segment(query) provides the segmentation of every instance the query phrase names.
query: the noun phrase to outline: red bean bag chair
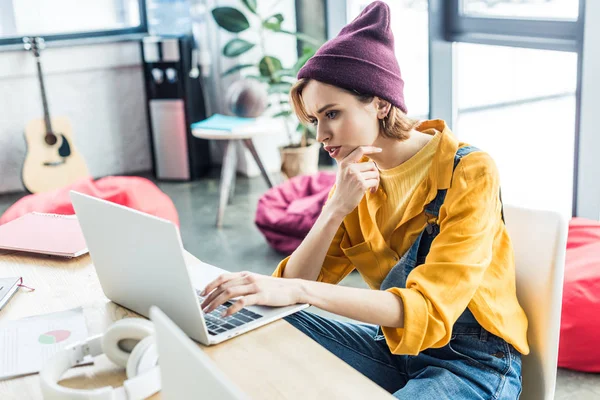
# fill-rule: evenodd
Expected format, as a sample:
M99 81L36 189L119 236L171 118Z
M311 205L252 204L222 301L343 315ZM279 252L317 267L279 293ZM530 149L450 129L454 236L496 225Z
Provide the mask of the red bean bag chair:
M588 372L600 372L600 347L597 342L600 337L600 222L578 218L574 218L570 222L566 256L564 287L558 363L559 367Z
M264 235L269 245L279 252L289 255L297 248L313 226L320 213L335 182L336 174L331 172L320 172L313 175L305 175L293 177L282 184L272 188L259 199L258 207L256 212L255 223L258 228Z
M73 190L132 208L153 215L169 220L179 226L179 221L177 211L171 199L152 182L147 179L139 177L111 176L95 180L91 178L84 178L71 185L52 191L28 195L20 199L5 212L0 219L0 225L33 211L40 212L63 214L74 214L74 210L69 197L69 191Z

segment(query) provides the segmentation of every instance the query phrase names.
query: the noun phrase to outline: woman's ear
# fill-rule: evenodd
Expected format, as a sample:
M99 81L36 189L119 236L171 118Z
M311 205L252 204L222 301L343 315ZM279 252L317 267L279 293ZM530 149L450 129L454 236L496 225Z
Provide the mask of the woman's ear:
M377 115L378 119L382 119L386 117L388 114L391 108L391 103L378 97L376 97L375 100L376 109L377 111Z

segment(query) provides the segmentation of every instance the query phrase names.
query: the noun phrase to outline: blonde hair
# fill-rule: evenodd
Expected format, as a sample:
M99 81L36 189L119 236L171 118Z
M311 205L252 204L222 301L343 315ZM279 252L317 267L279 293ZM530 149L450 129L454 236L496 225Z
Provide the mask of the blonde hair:
M396 106L392 105L386 117L380 120L379 130L381 135L401 141L408 139L411 131L419 125L420 121L410 118ZM306 111L302 96L302 91L311 80L304 78L297 81L292 87L290 93L290 103L294 112L302 123L306 124L310 124L310 119ZM356 91L343 88L338 88L344 90L353 95L361 102L366 104L371 102L375 96L368 94L362 94Z

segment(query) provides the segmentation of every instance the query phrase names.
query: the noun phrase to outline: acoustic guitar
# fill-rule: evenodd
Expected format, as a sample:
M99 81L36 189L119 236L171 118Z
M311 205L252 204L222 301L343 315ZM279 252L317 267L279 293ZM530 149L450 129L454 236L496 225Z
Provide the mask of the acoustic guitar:
M44 115L42 119L36 119L29 122L25 129L25 138L27 146L25 160L23 165L22 176L23 185L30 193L36 193L48 191L68 185L78 180L89 176L88 168L82 156L77 150L74 145L71 125L68 119L64 117L50 117L43 78L40 53L44 46L44 39L37 37L25 37L23 40L25 49L33 52L36 61L38 78L41 90L41 95Z

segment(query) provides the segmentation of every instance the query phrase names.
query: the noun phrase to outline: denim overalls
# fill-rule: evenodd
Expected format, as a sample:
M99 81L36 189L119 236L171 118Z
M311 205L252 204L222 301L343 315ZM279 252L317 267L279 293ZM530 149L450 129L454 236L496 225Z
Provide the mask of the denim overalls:
M517 399L521 390L521 356L509 343L483 329L467 307L454 324L450 343L440 348L429 348L415 356L395 355L390 352L380 327L372 325L337 321L304 311L288 316L286 320L398 398L417 399ZM433 241L440 231L439 224L429 223L424 230L383 280L380 291L394 287L405 288L407 277L414 268L424 263ZM438 191L435 199L425 207L425 213L436 220L447 193L446 189ZM454 170L463 156L479 150L474 147L462 147L455 154Z
M425 263L426 258L430 250L431 244L440 231L439 225L434 223L428 223L427 227L417 238L413 244L390 271L381 284L380 290L386 290L393 287L405 288L408 275L415 268L420 265ZM438 191L436 196L432 202L425 206L425 213L430 217L435 217L436 221L439 216L439 212L447 193L447 189L442 189ZM459 148L454 159L454 171L462 158L472 152L480 150L472 146ZM479 325L470 310L467 308L455 323L458 324L474 324ZM383 337L380 329L377 339L382 339Z

